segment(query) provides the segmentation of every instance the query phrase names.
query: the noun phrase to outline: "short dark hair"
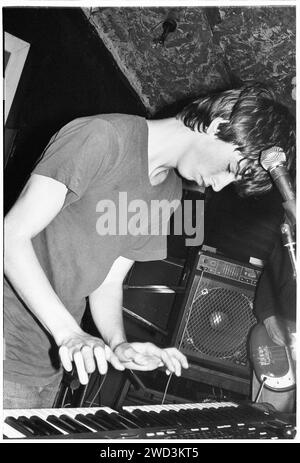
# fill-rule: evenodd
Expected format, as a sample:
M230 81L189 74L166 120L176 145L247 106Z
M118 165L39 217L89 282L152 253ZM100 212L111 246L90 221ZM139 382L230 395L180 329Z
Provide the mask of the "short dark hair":
M276 146L282 148L287 158L287 167L293 176L295 173L295 158L296 140L295 119L287 107L277 101L271 89L260 83L255 83L250 85L245 85L239 88L211 94L194 100L183 108L177 115L185 125L194 131L206 131L213 119L220 117L228 121L228 123L220 123L216 136L221 140L237 145L243 157L243 167L238 173L243 177L235 183L239 196L259 195L267 192L273 187L269 174L260 165L260 155L263 150Z

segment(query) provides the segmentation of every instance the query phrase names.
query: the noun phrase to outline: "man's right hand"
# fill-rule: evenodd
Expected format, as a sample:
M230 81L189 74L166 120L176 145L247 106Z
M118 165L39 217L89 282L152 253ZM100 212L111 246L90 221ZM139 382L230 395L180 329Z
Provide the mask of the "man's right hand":
M167 374L173 373L177 376L181 375L182 368L188 369L188 362L186 356L180 352L177 348L173 347L167 348L161 348L150 342L122 342L114 348L114 351L120 360L126 368L143 371L152 371L159 367L164 366L166 369Z
M110 362L115 369L123 371L124 367L112 350L104 343L102 339L92 336L80 329L79 330L68 335L60 342L59 351L61 362L66 371L72 371L72 362L74 362L80 383L83 384L88 384L88 375L98 369L99 373L103 375L107 373L108 366L107 363Z

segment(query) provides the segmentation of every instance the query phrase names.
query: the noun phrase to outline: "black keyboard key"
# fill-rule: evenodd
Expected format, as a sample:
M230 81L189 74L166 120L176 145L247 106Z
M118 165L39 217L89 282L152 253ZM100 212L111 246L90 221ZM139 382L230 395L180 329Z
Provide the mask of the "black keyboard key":
M113 430L115 428L110 425L109 425L102 419L96 416L95 414L90 413L85 416L87 417L96 423L102 428L100 429L105 431L109 430Z
M47 435L44 430L39 429L35 424L30 421L30 419L25 416L19 416L17 419L18 422L23 425L33 433L35 437L40 436L47 436Z
M84 433L91 432L91 430L87 428L87 427L75 420L69 416L65 414L61 414L59 418L65 423L69 425L74 427L75 431L75 433Z
M149 425L153 427L162 427L169 426L169 422L165 419L161 413L158 413L154 411L149 411L151 412L144 412L146 413L150 424Z
M126 410L122 409L122 411L121 413L130 420L134 422L138 428L142 428L143 427L143 423L139 418L134 412L130 412Z
M139 410L135 410L135 412L139 419L143 422L143 426L146 427L156 427L169 425L169 424L160 414L153 411L149 411L149 412Z
M118 419L128 427L128 429L136 429L140 427L134 422L135 421L129 419L128 417L124 416L122 412L119 412L118 415Z
M132 426L130 426L127 420L122 418L119 413L114 412L109 414L109 418L113 420L116 424L116 426L124 427L126 429L132 429ZM122 429L121 427L120 429Z
M29 420L39 429L43 430L48 436L53 435L51 436L58 435L62 435L63 433L57 429L52 426L44 420L41 418L35 415L32 415Z
M184 410L179 410L181 411L174 412L177 414L173 416L175 416L176 422L179 426L181 425L186 427L188 428L193 426L194 424L194 420L193 420L191 415L188 411Z
M142 424L142 427L154 427L161 425L158 421L153 418L152 417L151 412L142 411L140 410L136 410L135 412Z
M119 421L116 415L118 414L114 413L108 413L103 410L99 410L94 414L98 417L102 419L109 424L114 427L115 430L124 429L128 429L124 424Z
M103 427L105 426L102 426L93 419L93 415L91 414L83 415L85 414L79 414L75 416L75 419L85 425L96 431L100 431L107 430Z
M47 421L51 424L55 425L56 426L60 429L64 431L69 434L72 434L76 432L75 428L66 423L58 417L54 415L50 415L47 417Z
M10 416L5 419L5 423L22 434L26 437L33 437L35 436L34 432L23 425L15 418Z
M167 411L168 410L163 410L159 412L159 415L167 421L168 426L173 426L180 425L179 414L176 412L171 410Z
M206 418L205 420L205 415L203 415L201 410L191 409L192 410L187 410L185 415L184 415L186 420L187 419L190 425L190 426L197 427L203 426L207 424L208 426L209 422Z
M92 418L94 420L100 425L104 428L102 429L106 431L109 430L115 430L115 424L107 421L107 420L101 417L96 415L97 414L90 414L86 416L88 416Z

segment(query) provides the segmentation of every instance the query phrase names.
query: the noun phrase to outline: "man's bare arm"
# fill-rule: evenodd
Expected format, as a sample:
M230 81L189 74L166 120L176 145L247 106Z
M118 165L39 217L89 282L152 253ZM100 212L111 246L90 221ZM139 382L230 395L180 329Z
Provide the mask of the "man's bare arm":
M28 307L52 336L59 347L62 364L67 370L71 370L73 361L75 362L81 382L87 383L85 349L86 345L96 351L99 359L98 368L106 369L106 359L103 353L105 347L103 341L84 333L75 320L54 291L36 256L31 240L50 223L60 211L63 206L67 192L65 185L49 177L33 174L30 178L17 201L5 218L4 231L4 268L6 276L16 291Z
M116 259L102 284L89 297L90 306L93 319L98 329L106 343L114 350L117 345L126 341L126 337L124 329L122 309L123 289L122 287L124 279L129 270L133 264L133 261L120 256Z

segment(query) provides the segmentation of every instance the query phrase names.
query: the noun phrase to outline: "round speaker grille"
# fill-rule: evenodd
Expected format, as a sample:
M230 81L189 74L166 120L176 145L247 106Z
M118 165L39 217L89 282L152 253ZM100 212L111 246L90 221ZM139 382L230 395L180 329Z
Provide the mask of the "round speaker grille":
M246 345L247 337L250 329L256 322L252 309L252 300L240 292L221 287L216 287L209 289L203 288L194 300L189 319L185 332L183 343L185 349L194 351L217 358L226 359L238 360L245 363L247 359Z

